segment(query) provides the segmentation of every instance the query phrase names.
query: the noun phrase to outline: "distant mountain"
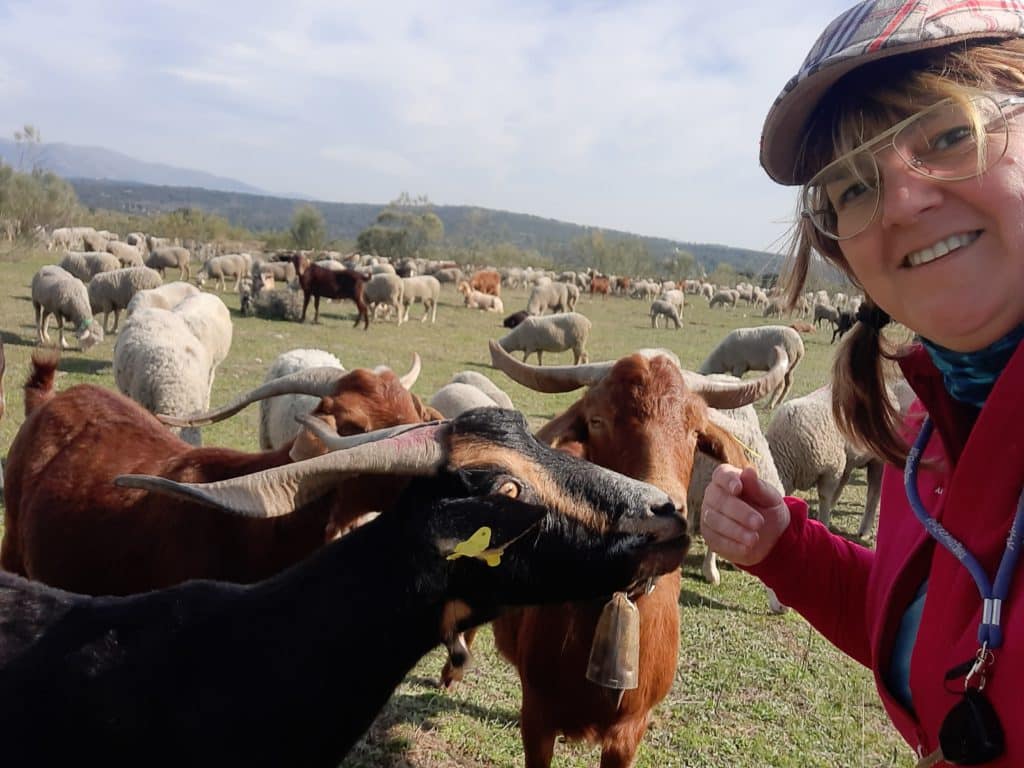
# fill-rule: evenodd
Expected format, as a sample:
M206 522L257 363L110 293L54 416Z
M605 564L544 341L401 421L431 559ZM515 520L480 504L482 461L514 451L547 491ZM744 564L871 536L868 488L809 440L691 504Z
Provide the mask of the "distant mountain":
M197 187L221 191L260 194L264 191L236 180L203 172L137 160L126 155L100 147L89 147L58 143L45 143L23 147L8 139L0 139L0 159L17 170L26 171L36 167L52 172L66 179L76 178L135 182L140 184Z
M76 178L70 179L81 202L88 207L143 215L189 207L220 215L233 224L255 232L288 229L296 208L303 204L313 205L323 214L329 238L354 241L363 230L370 226L386 204L322 202L179 186L159 186ZM534 250L558 264L570 263L572 241L594 228L531 215L466 206L434 205L432 209L444 223L446 242L454 246L507 242L525 250ZM737 271L755 275L778 272L780 255L723 245L692 243L662 238L640 236L612 230L602 230L610 237L640 237L651 256L660 261L674 259L677 249L691 253L709 273L720 262L730 263Z

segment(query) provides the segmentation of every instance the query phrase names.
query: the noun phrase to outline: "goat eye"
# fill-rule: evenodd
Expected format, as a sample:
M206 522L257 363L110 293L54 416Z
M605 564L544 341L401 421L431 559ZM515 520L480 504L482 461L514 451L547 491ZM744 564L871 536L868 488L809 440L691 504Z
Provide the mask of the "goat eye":
M601 418L597 417L592 417L588 419L588 428L594 430L599 430L603 428L604 422Z
M512 480L504 480L497 490L497 494L505 495L514 499L518 497L521 491L519 484Z

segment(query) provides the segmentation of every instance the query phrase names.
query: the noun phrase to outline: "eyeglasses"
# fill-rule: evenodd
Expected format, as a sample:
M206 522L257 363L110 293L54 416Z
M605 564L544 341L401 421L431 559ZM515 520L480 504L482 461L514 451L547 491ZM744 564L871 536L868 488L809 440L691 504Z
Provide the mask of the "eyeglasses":
M876 154L891 147L912 171L928 178L943 181L957 181L979 176L1004 156L1008 143L1008 118L1004 111L1007 106L1024 104L1024 97L1006 97L999 100L987 95L979 95L963 103L948 98L903 120L864 144L827 165L803 186L801 197L801 215L810 219L818 231L828 238L841 241L862 233L873 221L880 206L882 183Z

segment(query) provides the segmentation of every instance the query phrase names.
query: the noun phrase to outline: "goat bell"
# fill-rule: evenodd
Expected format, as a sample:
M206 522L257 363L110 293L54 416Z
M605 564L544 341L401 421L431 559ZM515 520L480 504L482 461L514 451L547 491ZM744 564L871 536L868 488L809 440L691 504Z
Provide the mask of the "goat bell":
M586 677L590 681L600 686L621 691L638 687L639 645L639 610L624 592L616 592L604 607L597 625L592 643Z

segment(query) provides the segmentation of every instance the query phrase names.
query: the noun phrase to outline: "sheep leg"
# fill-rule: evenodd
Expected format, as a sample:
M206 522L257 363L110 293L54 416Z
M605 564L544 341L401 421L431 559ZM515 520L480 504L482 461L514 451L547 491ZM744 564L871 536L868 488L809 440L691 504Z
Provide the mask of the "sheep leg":
M866 468L867 476L867 495L863 517L857 535L862 538L868 537L873 529L879 508L883 465L881 461L876 459L869 462Z
M720 584L721 580L720 573L717 564L717 555L713 550L707 549L702 564L702 573L706 582L716 586Z
M66 341L64 333L64 319L62 314L58 312L59 313L55 313L57 318L59 333L59 340L61 349L68 349L70 345Z
M113 310L114 318L114 323L112 328L111 333L116 333L118 325L119 319L120 308L116 308ZM106 322L105 320L104 324L105 326Z
M831 512L849 476L848 470L844 470L843 475L839 478L828 476L823 477L817 482L818 500L818 511L817 518L825 527L830 527Z

